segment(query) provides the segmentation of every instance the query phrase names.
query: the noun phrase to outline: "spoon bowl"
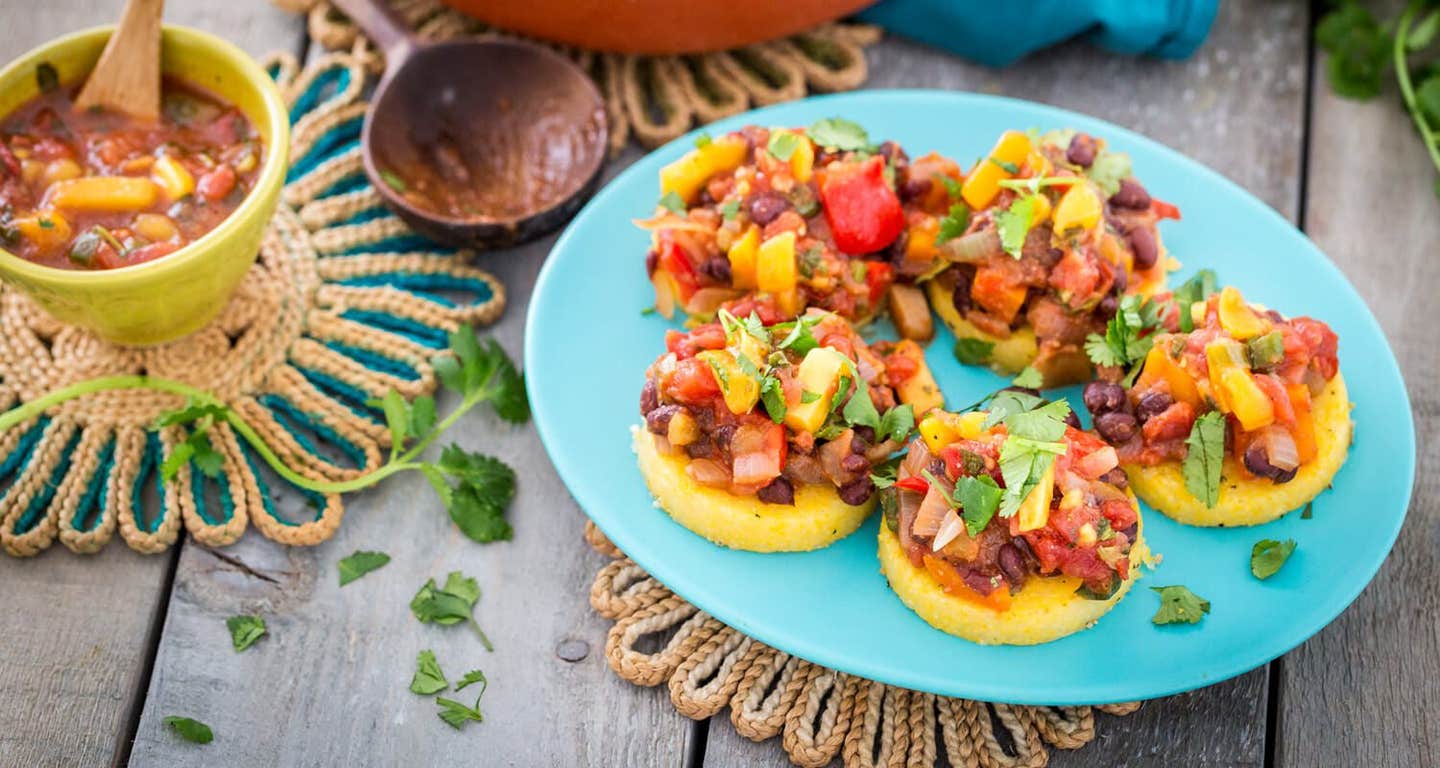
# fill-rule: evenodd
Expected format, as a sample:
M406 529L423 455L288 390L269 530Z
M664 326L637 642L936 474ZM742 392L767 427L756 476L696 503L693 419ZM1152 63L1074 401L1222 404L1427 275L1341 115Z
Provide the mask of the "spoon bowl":
M551 231L573 215L596 184L604 159L609 134L603 100L593 81L573 62L554 51L532 43L495 37L428 43L417 40L388 5L372 0L335 0L337 4L385 53L387 70L375 92L363 128L362 140L365 172L389 208L423 236L458 247L491 248L514 244Z

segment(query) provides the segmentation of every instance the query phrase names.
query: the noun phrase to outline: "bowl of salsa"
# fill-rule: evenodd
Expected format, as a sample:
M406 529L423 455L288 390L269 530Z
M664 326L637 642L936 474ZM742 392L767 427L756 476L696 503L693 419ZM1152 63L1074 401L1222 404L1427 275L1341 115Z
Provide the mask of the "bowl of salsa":
M162 116L154 122L111 112L75 109L73 102L114 28L97 28L57 39L24 55L0 71L0 280L20 288L57 319L89 329L109 340L131 346L168 342L201 328L219 312L254 261L284 182L289 140L287 110L270 78L248 55L223 40L192 29L166 25L162 37Z

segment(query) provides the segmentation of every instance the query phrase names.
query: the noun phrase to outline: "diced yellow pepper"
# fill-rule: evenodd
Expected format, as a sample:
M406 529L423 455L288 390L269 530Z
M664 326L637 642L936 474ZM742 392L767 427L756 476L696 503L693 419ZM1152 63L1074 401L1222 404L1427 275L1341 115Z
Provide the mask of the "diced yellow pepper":
M939 232L939 218L927 215L919 218L908 227L905 251L905 260L917 263L929 263L938 257L936 242Z
M809 402L790 403L784 421L793 430L814 432L822 426L829 412L840 378L850 367L850 359L832 347L816 347L808 352L797 368L796 377L803 391L819 396Z
M1034 177L1042 177L1050 176L1053 171L1053 165L1047 157L1036 149L1033 148L1027 155L1026 164Z
M980 161L966 178L962 186L961 196L974 211L988 207L999 192L999 181L1015 176L1003 166L1012 166L1017 168L1025 162L1032 149L1031 141L1023 132L1010 130L1003 133L988 156Z
M46 249L62 245L70 240L72 231L68 221L54 210L37 211L34 215L14 218L12 224L21 235L38 247Z
M139 211L150 208L157 201L160 189L151 179L131 177L86 177L54 183L48 190L48 200L54 207L71 210L109 212Z
M778 294L786 293L794 289L797 283L797 271L795 254L796 234L792 231L787 231L763 241L758 247L756 269L756 282L759 290Z
M192 193L195 188L195 179L188 169L176 159L167 154L157 159L151 169L151 179L162 188L168 200L173 201L178 200Z
M804 307L798 287L775 294L776 304L781 313L786 316L794 316L799 314Z
M178 235L177 227L171 219L161 214L144 213L135 217L132 227L135 233L152 243L169 241Z
M1173 337L1159 339L1147 354L1143 369L1136 383L1136 388L1140 390L1148 389L1151 383L1162 379L1167 382L1170 388L1170 393L1174 400L1186 402L1193 406L1200 406L1200 397L1193 378L1169 355L1170 341Z
M1231 408L1225 396L1225 389L1222 385L1224 371L1234 369L1245 370L1247 366L1241 345L1230 339L1218 339L1207 344L1205 350L1211 391L1221 411L1227 413L1231 412Z
M692 444L698 440L700 433L698 422L688 411L681 410L673 415L668 425L666 437L673 447L681 447Z
M813 145L809 138L802 133L799 138L795 152L791 156L789 163L792 175L798 183L808 183L812 177L815 153Z
M1030 226L1032 227L1050 218L1052 214L1052 206L1048 197L1044 194L1033 194L1034 201L1030 222Z
M1273 403L1255 381L1253 375L1248 371L1241 368L1226 368L1221 374L1219 381L1219 390L1223 391L1225 400L1245 431L1253 431L1272 424L1275 418Z
M710 366L720 387L727 408L734 414L745 414L754 408L760 397L760 381L743 371L733 354L724 350L707 350L697 354L696 358Z
M941 412L933 412L920 420L918 429L922 437L931 453L937 454L946 446L956 441L960 436L950 422L949 415Z
M757 250L759 243L759 228L752 224L743 234L730 245L727 254L731 267L732 284L735 288L752 289L756 287Z
M989 415L983 411L973 411L960 415L955 419L958 432L961 438L971 440L978 440L988 432L984 427L984 423Z
M1021 503L1017 512L1017 526L1020 532L1041 529L1047 524L1054 488L1055 463L1052 461L1040 479L1038 484Z
M1094 228L1101 218L1103 208L1100 198L1091 185L1087 183L1071 184L1054 210L1054 228L1057 233L1064 233L1073 229L1088 230Z
M1062 510L1072 510L1084 506L1086 499L1086 491L1079 487L1075 487L1063 493L1058 507Z
M1243 341L1256 337L1268 332L1270 324L1246 304L1239 290L1230 285L1221 290L1218 305L1218 315L1222 328L1232 336Z
M702 147L693 150L661 169L659 176L662 196L673 191L688 203L692 201L706 183L716 174L732 171L742 163L747 151L747 143L739 136L726 136L714 140Z
M83 173L81 167L73 160L66 158L61 158L50 162L45 168L43 175L44 181L48 184L80 177Z
M1098 536L1094 524L1088 522L1081 525L1077 532L1077 536L1076 545L1080 547L1089 547L1096 543Z
M915 414L920 415L943 406L944 398L936 381L925 360L923 351L919 344L908 338L896 344L895 353L903 354L917 363L917 370L895 390L900 402L911 405Z

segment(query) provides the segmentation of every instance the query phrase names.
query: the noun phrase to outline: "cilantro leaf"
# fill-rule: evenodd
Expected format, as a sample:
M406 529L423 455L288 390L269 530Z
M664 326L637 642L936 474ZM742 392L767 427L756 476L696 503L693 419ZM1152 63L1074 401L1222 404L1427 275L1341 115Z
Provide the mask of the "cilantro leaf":
M435 426L437 414L434 398L428 395L421 395L409 403L406 436L411 439L420 439L429 434Z
M760 398L763 406L774 423L779 424L783 422L788 410L781 383L775 376L766 375L761 382ZM802 403L804 398L802 393Z
M391 442L391 458L399 454L409 430L409 408L402 395L396 390L392 388L386 392L384 397L378 401L372 400L366 403L373 407L377 405L382 408L390 434Z
M865 129L857 123L837 117L819 119L806 130L812 142L823 147L843 151L863 151L873 149Z
M1044 383L1044 375L1032 366L1026 366L1011 382L1012 386L1030 389L1039 389L1043 387Z
M1250 567L1253 575L1259 579L1267 579L1279 571L1298 546L1293 539L1288 539L1282 542L1270 539L1264 539L1253 545L1251 554Z
M994 217L1003 249L1013 257L1019 259L1035 213L1035 196L1032 195L1016 199L1008 209L996 212Z
M931 176L931 180L937 180L945 187L948 197L952 200L961 200L963 187L962 183L947 174L937 172ZM966 211L967 219L969 214L968 205Z
M1152 618L1152 623L1159 625L1174 623L1198 623L1204 615L1210 613L1210 603L1180 584L1150 588L1160 595L1160 607Z
M868 386L857 375L855 379L856 384L854 393L845 404L842 411L842 415L846 422L852 426L867 426L878 431L880 426L880 416L870 396Z
M462 395L468 400L488 401L499 417L512 423L523 423L529 419L529 407L523 377L503 348L491 337L482 345L472 328L463 326L450 334L450 351L454 354L439 356L432 360L432 366L445 387Z
M260 616L246 615L231 616L226 621L226 625L231 634L233 647L236 652L244 651L266 634L267 630L265 621Z
M1039 441L1016 435L1009 435L1001 446L999 464L1005 484L1005 491L999 512L1003 518L1015 515L1023 501L1038 485L1041 478L1050 467L1057 455L1063 454L1066 450L1064 443Z
M672 190L663 195L658 201L657 205L665 209L678 216L685 216L687 211L684 200L680 197L676 191Z
M188 717L176 716L167 716L162 719L163 724L169 727L178 735L185 740L197 744L210 744L213 740L213 732L209 726L197 720Z
M876 430L878 435L881 439L888 438L897 442L904 442L914 430L916 424L913 405L907 403L890 408L882 417Z
M489 684L482 670L477 669L467 672L455 685L454 690L457 692L472 684L481 683L482 685Z
M1003 496L1004 492L988 473L974 476L962 476L956 481L953 498L960 506L962 518L971 537L977 536L987 526L994 515Z
M1003 420L1010 434L1031 440L1043 442L1052 442L1060 440L1065 435L1066 425L1065 419L1072 410L1067 401L1062 399L1029 410L1007 414Z
M1190 308L1194 303L1205 300L1217 291L1216 276L1213 270L1202 269L1175 290L1172 295L1178 309L1180 331L1188 333L1194 329L1193 319L1190 312Z
M192 398L181 408L160 415L152 425L156 430L169 426L187 425L188 429L184 440L173 446L160 467L161 479L167 483L175 478L181 467L193 462L196 468L209 477L216 477L224 468L225 456L215 449L209 437L209 432L217 422L224 421L230 410L227 406L216 403L199 403Z
M449 574L444 589L437 587L433 579L429 579L420 589L410 603L411 612L420 622L447 625L468 621L475 630L487 651L493 651L493 645L473 617L473 607L478 601L480 594L478 582L455 570Z
M702 131L694 139L694 145L696 149L702 149L713 143L713 139L708 132Z
M1187 491L1197 499L1203 501L1207 507L1214 507L1218 500L1224 449L1226 423L1224 416L1217 411L1212 411L1197 418L1185 442L1188 449L1187 454L1182 463L1182 470Z
M358 551L338 561L339 583L342 587L387 564L390 560L390 556L384 552L366 551Z
M512 539L513 529L503 515L516 492L515 471L499 459L475 452L469 452L452 443L442 453L437 466L439 472L427 471L427 476L440 494L452 519L469 538L481 543ZM452 488L438 473L446 475L460 481ZM443 485L448 491L441 491Z
M1158 326L1158 306L1147 302L1139 296L1127 295L1121 299L1117 312L1108 322L1104 337L1094 333L1089 334L1084 345L1086 353L1097 366L1127 367L1142 360L1154 343L1154 332Z
M968 227L971 213L970 208L963 202L956 202L951 204L947 215L940 220L939 227L935 242L937 246L962 235ZM942 178L955 183L950 177L937 174L937 178Z
M411 692L421 695L431 695L447 689L449 684L443 673L433 652L429 650L421 650L417 658L417 667L409 687Z
M1021 413L1033 410L1045 404L1044 398L1026 392L1009 389L1003 389L986 398L989 402L987 417L982 424L982 428L988 429L1004 421L1014 414Z
M803 315L793 321L772 326L772 333L789 329L788 334L775 346L779 349L789 350L801 355L807 354L811 350L819 346L818 342L814 336L812 330L816 325L828 316L827 314Z
M1010 174L1015 174L1019 172L1019 166L1015 163L992 157L987 160L995 166Z
M994 347L994 343L975 338L964 337L957 339L954 349L955 356L962 363L968 365L980 365L986 363L989 359Z
M1306 504L1301 513L1300 518L1307 520L1312 519L1313 515L1313 501Z
M1120 182L1132 175L1132 164L1129 155L1125 153L1106 150L1102 150L1097 155L1090 167L1086 170L1085 175L1102 189L1107 197L1112 196L1119 190Z
M457 686L457 691L465 685L476 682L481 685L474 707L469 707L456 701L441 697L436 699L439 709L438 716L453 728L460 729L468 721L483 722L484 718L479 709L480 701L488 687L488 681L480 670L475 670L465 676L467 681L464 685Z
M788 162L800 146L801 137L789 131L771 130L767 144L767 151L777 159L783 162Z
M1383 79L1390 67L1390 56L1392 49L1391 35L1379 24L1369 10L1358 3L1345 3L1324 15L1316 25L1315 38L1317 45L1329 54L1326 64L1328 80L1335 93L1346 98L1359 99L1373 98L1381 92Z

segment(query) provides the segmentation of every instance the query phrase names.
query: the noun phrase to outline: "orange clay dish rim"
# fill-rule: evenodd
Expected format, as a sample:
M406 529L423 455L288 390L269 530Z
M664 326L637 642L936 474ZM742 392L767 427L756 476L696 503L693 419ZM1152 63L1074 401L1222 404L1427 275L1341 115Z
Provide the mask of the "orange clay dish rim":
M288 165L289 124L288 111L272 80L248 54L222 38L191 28L166 24L163 28L162 46L170 40L183 42L236 71L247 85L257 91L263 105L264 119L271 138L268 142L261 137L265 157L253 185L239 205L213 229L170 254L153 261L105 270L70 270L34 263L0 247L0 261L6 269L53 285L59 284L92 286L112 282L119 277L185 270L191 260L206 256L219 242L236 234L246 219L260 213L264 188L276 183L283 184ZM108 39L115 27L105 26L80 31L54 39L31 50L0 70L0 83L52 59L71 57L76 49L91 42L91 38ZM254 119L242 112L248 123L254 127ZM200 87L202 94L211 92Z

